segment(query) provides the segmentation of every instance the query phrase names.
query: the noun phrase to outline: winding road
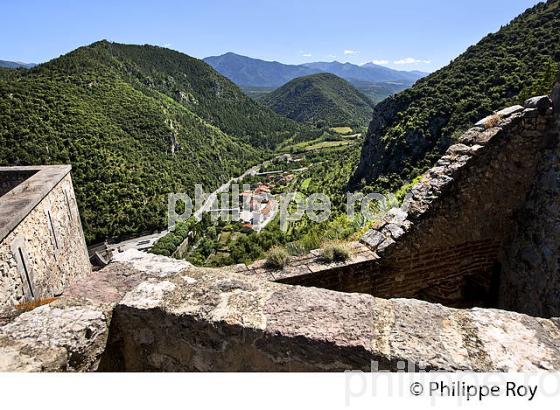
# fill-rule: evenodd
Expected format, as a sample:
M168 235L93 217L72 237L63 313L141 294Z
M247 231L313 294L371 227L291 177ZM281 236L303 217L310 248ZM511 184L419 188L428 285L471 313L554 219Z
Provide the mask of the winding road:
M201 218L202 214L210 210L219 193L227 191L232 183L238 182L248 176L254 175L264 166L269 164L275 159L286 154L283 154L253 166L240 175L231 179L219 187L208 196L204 203L194 214L194 217ZM107 245L107 250L114 254L120 252L130 249L143 250L147 250L152 247L157 240L166 235L169 231L164 229L163 231L130 239L117 243Z

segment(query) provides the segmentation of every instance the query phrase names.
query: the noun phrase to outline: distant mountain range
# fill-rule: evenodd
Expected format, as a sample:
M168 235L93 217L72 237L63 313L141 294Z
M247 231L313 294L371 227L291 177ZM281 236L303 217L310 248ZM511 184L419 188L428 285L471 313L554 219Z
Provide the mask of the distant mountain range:
M324 72L334 74L348 81L374 101L380 101L389 95L410 87L417 80L429 74L417 71L399 71L371 63L357 65L349 63L331 62L316 62L299 65L291 65L251 58L230 52L219 56L208 57L203 60L246 91L257 94L260 88L269 90L279 87L296 78Z
M220 56L215 56L202 59L223 75L231 80L238 85L244 87L257 87L276 88L295 78L310 75L321 71L300 65L289 65L280 63L275 61L273 62L256 59L229 52Z
M367 63L361 66L349 63L341 63L337 61L331 62L320 62L306 63L303 66L319 71L332 73L348 81L357 80L372 82L401 82L412 83L429 74L417 71L401 71L378 65L371 63Z
M10 61L0 60L0 67L3 68L13 68L11 69L20 68L25 68L27 69L32 68L37 65L36 64L30 63L14 62Z
M277 113L299 122L322 126L326 125L333 126L367 126L371 118L373 107L372 101L342 78L330 73L320 73L294 79L260 99L261 102Z

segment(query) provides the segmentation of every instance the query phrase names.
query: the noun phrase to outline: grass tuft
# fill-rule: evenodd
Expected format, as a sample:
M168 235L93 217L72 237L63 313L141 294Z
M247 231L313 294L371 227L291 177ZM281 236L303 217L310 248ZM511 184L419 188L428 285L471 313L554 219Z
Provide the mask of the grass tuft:
M331 241L325 243L322 248L322 259L327 262L342 262L347 260L351 257L351 252L348 244L340 241Z
M274 269L282 269L287 265L288 261L289 255L285 248L277 246L275 246L268 251L266 261L265 263L266 267Z
M497 114L495 114L491 116L486 121L484 125L486 130L497 126L499 123L501 119L501 116Z

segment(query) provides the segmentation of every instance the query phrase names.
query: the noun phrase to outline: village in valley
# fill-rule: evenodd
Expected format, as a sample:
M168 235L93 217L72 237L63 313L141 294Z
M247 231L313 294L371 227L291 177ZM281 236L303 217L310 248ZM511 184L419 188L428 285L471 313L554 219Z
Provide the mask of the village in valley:
M250 168L240 175L231 179L212 192L203 195L202 206L198 205L193 217L180 223L172 229L125 240L117 243L96 244L89 248L93 263L102 267L111 255L130 249L142 250L186 260L196 265L209 266L221 266L258 259L277 241L289 242L287 234L280 231L278 214L282 195L290 192L304 194L321 190L321 186L314 186L314 173L328 171L330 161L336 161L342 150L361 143L363 130L346 127L334 127L318 131L317 137L304 142L288 141L279 149L274 157Z

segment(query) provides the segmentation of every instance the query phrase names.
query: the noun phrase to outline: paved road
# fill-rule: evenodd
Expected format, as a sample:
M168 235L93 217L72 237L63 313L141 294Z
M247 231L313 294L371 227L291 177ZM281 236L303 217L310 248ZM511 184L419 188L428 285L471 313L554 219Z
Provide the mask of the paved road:
M129 249L144 250L151 248L156 241L167 234L169 230L165 230L160 232L134 238L117 243L108 245L107 249L114 253L121 252ZM263 162L252 167L239 176L232 178L227 182L223 184L210 194L204 203L194 214L197 218L201 218L202 214L210 210L219 193L227 191L232 183L235 183L244 178L251 175L255 175L263 166L268 164L273 160L271 159Z
M152 247L155 242L169 232L167 230L161 232L139 237L127 240L114 244L108 244L107 249L114 254L120 252L130 249L142 250L146 250Z

